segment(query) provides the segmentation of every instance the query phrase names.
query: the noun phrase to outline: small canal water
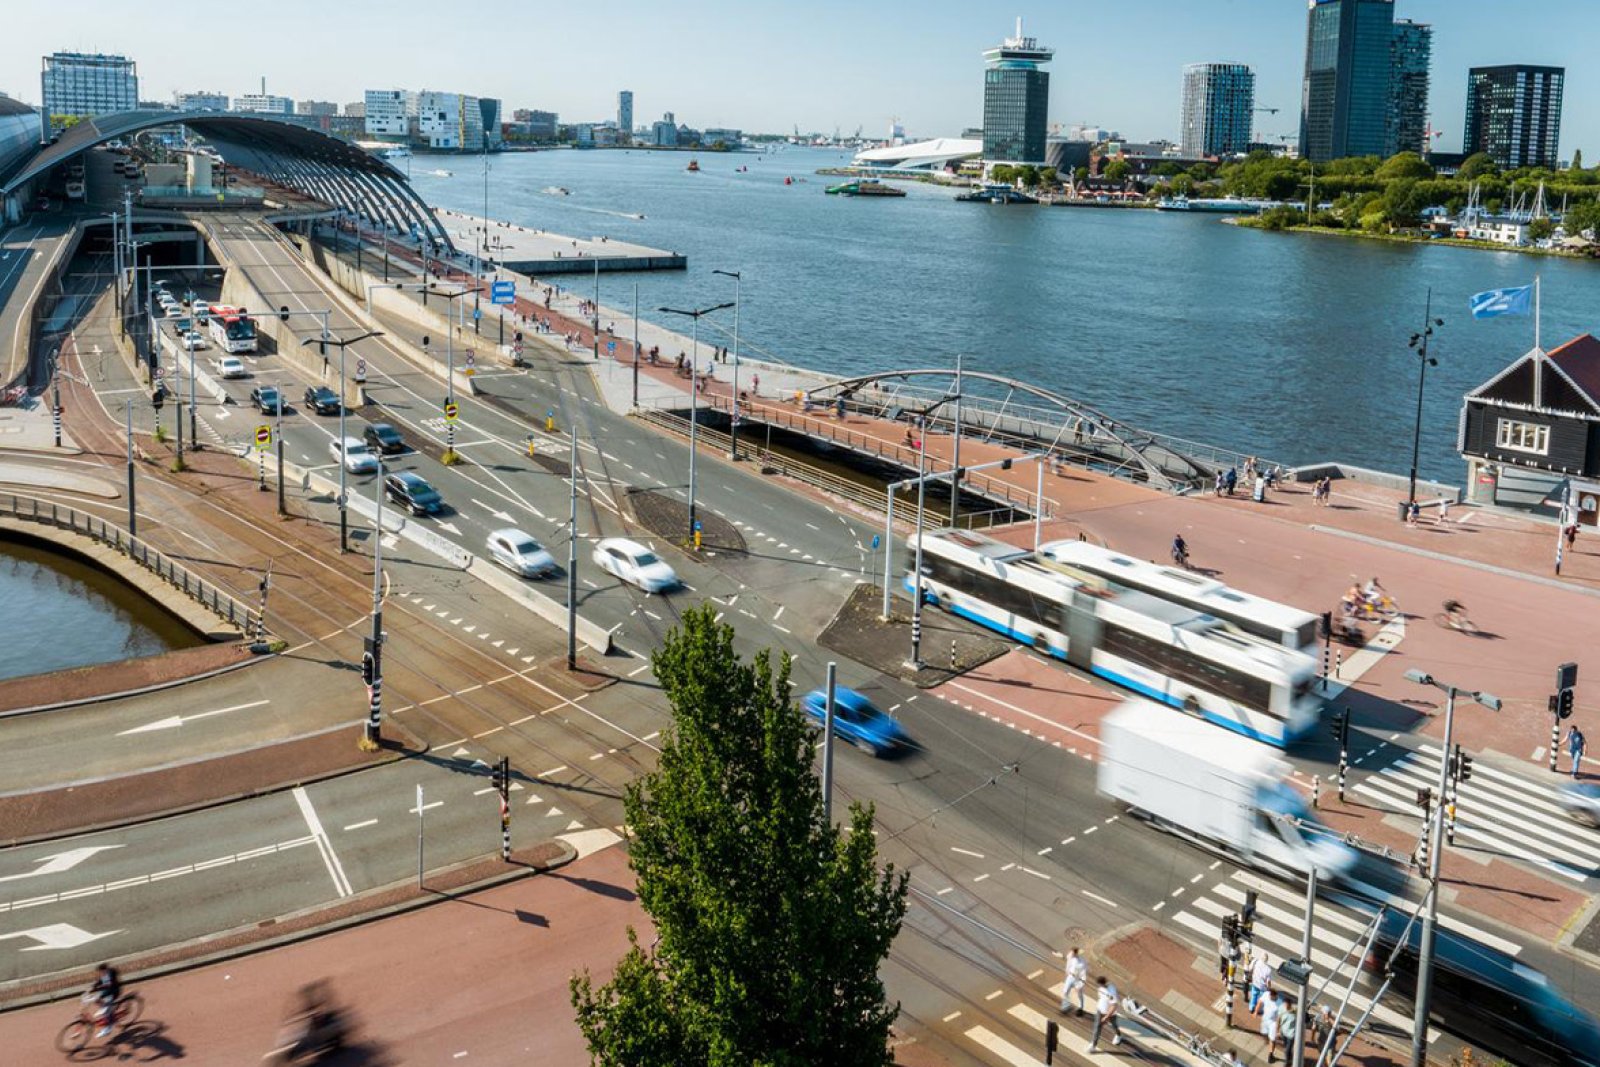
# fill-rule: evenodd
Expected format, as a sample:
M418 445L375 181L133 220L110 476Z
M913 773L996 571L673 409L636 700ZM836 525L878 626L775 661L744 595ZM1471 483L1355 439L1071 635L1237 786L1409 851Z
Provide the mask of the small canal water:
M145 656L202 644L200 637L118 579L70 555L58 553L31 541L0 540L0 680Z

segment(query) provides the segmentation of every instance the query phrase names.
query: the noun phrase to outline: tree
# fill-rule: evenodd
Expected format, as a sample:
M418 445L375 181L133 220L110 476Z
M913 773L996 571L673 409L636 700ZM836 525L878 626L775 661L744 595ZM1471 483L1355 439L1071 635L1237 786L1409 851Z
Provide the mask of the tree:
M1553 222L1547 217L1541 217L1530 220L1528 227L1528 236L1530 240L1537 241L1548 239L1553 235L1555 227Z
M1563 227L1570 236L1579 236L1589 231L1594 237L1600 237L1600 201L1588 200L1570 206L1563 219Z
M1023 188L1036 188L1039 182L1039 171L1037 167L1031 164L1023 164L1015 168L1015 176Z
M733 627L717 623L711 604L688 610L651 661L671 708L672 724L662 744L658 769L629 785L624 804L640 901L653 920L660 939L646 951L629 930L630 946L610 982L597 989L586 972L571 979L571 998L594 1065L706 1064L712 1067L799 1067L821 1063L885 1067L894 1061L886 1039L899 1005L887 1005L878 972L906 911L907 876L878 866L871 809L852 804L846 830L825 823L812 749L816 734L790 699L789 656L781 656L775 671L767 651L744 663L733 650Z
M1017 168L1009 164L997 164L992 168L990 176L993 183L1010 185L1015 182L1017 175Z
M1581 149L1575 149L1571 160L1570 169L1575 172L1579 172L1583 170L1583 158Z
M1056 168L1047 166L1040 169L1038 173L1038 184L1047 187L1051 187L1056 186L1059 182L1059 176Z
M1375 171L1377 179L1392 180L1405 178L1416 179L1433 178L1434 170L1415 152L1405 151L1394 154Z
M1499 175L1500 169L1486 152L1481 152L1470 155L1466 158L1457 172L1457 177L1462 180L1470 181L1483 177Z
M1131 173L1131 166L1126 159L1112 159L1103 169L1102 174L1105 179L1111 182L1120 183L1125 182Z

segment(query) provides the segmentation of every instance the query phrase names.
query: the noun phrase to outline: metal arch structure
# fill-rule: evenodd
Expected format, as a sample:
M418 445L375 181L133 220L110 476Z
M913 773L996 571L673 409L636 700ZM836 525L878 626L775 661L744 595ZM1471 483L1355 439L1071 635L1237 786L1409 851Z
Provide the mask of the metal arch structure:
M989 383L1004 391L1004 397L964 396L962 402L963 432L1029 449L1045 449L1060 457L1172 491L1185 491L1204 485L1218 470L1237 463L1238 455L1133 427L1090 406L1026 382L986 372L962 370L960 377ZM890 370L831 381L804 391L808 400L831 405L842 399L854 406L901 415L948 396L956 373L951 367ZM913 380L950 382L942 389L918 388ZM953 423L946 406L932 420L941 427ZM1036 402L1017 401L1018 393Z
M1 174L0 197L11 199L52 169L101 144L159 126L184 125L213 145L223 160L347 212L427 236L437 246L454 250L449 233L396 167L358 147L296 121L262 114L137 110L85 119Z

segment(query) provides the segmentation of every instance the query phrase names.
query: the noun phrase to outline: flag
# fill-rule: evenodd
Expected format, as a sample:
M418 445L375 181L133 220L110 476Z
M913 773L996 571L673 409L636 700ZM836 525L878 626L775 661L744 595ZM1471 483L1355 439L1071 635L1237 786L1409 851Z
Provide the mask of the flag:
M1479 319L1497 317L1503 315L1528 315L1532 309L1533 285L1491 290L1473 295L1469 299L1469 308L1473 317Z

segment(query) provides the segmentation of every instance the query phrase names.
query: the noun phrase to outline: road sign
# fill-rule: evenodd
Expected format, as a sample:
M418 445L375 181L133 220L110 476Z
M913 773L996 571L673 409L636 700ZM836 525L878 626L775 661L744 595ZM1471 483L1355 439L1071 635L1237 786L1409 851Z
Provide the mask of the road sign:
M355 374L354 377L356 382L360 383L365 381L366 377L366 364L364 358L358 358L356 362Z
M1558 691L1575 688L1578 670L1578 663L1570 662L1557 667L1557 682L1556 687Z
M693 529L697 532L701 531L703 529L703 525L700 520L696 520L694 523Z
M515 281L506 280L491 282L491 303L498 305L509 305L514 303L515 297Z
M454 401L449 401L445 403L443 410L445 417L449 421L455 421L458 414L458 406Z
M258 447L263 448L270 446L272 438L272 433L270 425L262 424L257 427L255 435L255 440Z
M476 320L481 319L482 315L482 311L480 307L474 307L472 317Z
M879 548L881 543L881 537L875 534L872 539L872 548L875 550Z
M465 356L465 374L469 377L475 374L475 355L470 349Z

